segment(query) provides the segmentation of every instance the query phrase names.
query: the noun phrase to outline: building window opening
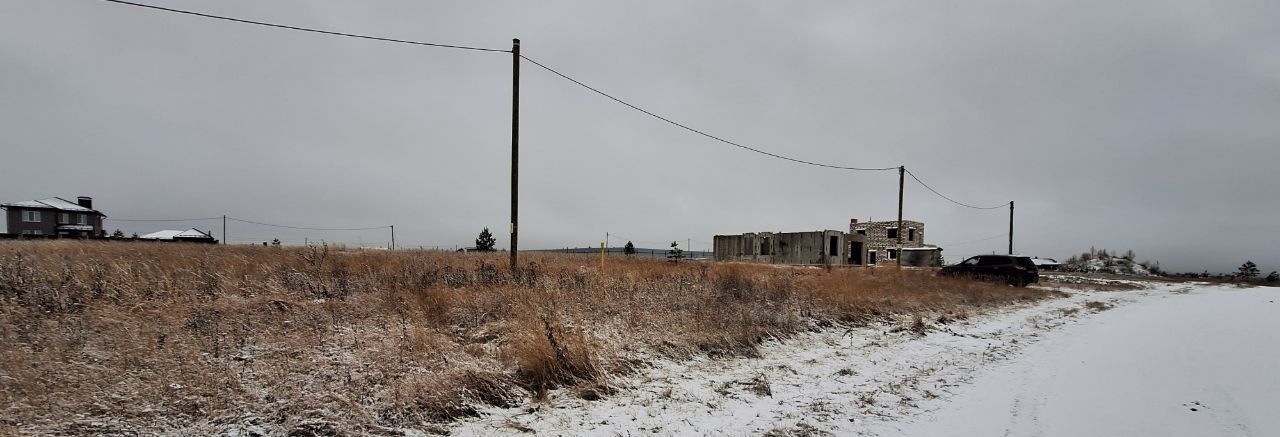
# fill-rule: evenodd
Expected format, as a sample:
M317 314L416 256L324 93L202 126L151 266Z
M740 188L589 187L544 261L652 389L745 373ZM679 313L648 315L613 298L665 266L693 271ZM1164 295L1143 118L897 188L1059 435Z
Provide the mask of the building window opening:
M23 217L23 222L41 222L41 215L40 211L25 211Z
M839 244L839 237L835 236L831 236L829 239L829 249L828 254L831 256L838 256Z
M855 233L859 235L865 235L867 234L867 230L865 228L855 229Z
M767 237L762 240L760 247L760 255L771 255L771 247L770 242L771 244L770 238Z
M892 228L887 228L887 238L894 239L898 238L898 228L894 227L890 227Z
M916 229L912 228L910 228L909 227L907 236L908 236L907 240L910 241L915 241Z
M890 260L895 260L897 259L898 251L895 249L888 249L887 252L887 258Z

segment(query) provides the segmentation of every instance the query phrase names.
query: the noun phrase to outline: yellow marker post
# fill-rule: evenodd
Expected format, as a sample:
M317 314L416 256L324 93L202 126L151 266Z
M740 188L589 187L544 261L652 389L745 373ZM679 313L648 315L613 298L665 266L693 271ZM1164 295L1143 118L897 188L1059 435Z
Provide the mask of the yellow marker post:
M606 246L605 242L601 242L601 253L600 264L601 272L603 272L605 268L605 254Z

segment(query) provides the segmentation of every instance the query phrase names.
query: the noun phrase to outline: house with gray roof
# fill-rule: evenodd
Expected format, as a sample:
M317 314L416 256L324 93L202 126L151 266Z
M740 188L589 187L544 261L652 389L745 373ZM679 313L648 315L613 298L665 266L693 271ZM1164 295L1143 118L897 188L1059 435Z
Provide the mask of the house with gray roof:
M0 205L5 211L7 233L17 235L32 237L54 236L72 238L97 238L104 237L103 220L106 216L101 212L94 209L91 197L80 196L73 202L58 197L9 203Z

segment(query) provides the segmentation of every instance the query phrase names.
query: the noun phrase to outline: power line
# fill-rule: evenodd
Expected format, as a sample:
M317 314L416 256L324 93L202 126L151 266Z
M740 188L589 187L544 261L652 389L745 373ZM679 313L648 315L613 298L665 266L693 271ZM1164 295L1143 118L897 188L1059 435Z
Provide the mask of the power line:
M913 173L909 169L905 172L910 175L914 180L927 189L940 197L958 205L973 209L986 210L1004 208L1010 204L1007 202L999 205L988 207L975 206L957 201L939 192L923 182Z
M616 102L657 119L691 132L716 141L757 153L776 158L803 164L834 169L865 171L879 171L896 170L898 167L870 168L841 166L821 163L794 158L743 145L705 132L691 127L637 106L582 82L528 57L521 55L520 57L562 78Z
M678 240L664 241L652 241L640 240L632 239L623 235L613 233L612 236L617 238L622 239L635 243L650 244L667 245L672 241L676 241Z
M689 126L635 105L591 86L524 55L517 55L522 59L575 84L625 106L659 120L701 136L729 145L767 156L806 165L843 170L866 171L890 171L899 167L856 167L827 164L790 157L743 145ZM488 52L513 53L512 49L508 50L416 41L340 32L243 19L120 0L102 0L107 2L179 14L289 30L386 42L424 46ZM969 208L984 210L1002 208L1009 203L988 207L976 206L957 201L939 192L923 182L913 173L907 170L914 180L935 194L955 204ZM232 219L238 221L276 227L309 230L338 230L342 231L382 229L390 226L366 228L311 228L269 224L238 219ZM185 221L212 220L217 218L200 219L148 220L115 219L119 221Z
M197 218L175 219L127 219L105 218L103 220L109 221L132 222L180 222L199 221L220 220L222 217L213 217L209 218Z
M974 240L959 242L958 243L940 244L936 245L940 247L944 247L951 246L951 247L974 243L987 241L999 238L1006 238L1008 234L1002 233L1001 234Z
M228 216L228 220L265 226L301 230L326 231L355 231L372 230L387 229L391 227L390 225L372 227L356 228L320 228L283 225L254 221L241 219Z
M120 0L102 0L108 2L169 12L220 20L291 30L346 37L415 45L490 52L510 53L509 50L475 47L447 44L423 42L340 32L263 22L196 12Z

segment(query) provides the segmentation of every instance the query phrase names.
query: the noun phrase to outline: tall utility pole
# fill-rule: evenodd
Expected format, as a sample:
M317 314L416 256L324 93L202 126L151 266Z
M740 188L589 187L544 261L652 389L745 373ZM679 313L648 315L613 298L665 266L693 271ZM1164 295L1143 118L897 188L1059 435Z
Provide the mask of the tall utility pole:
M1009 224L1008 247L1008 254L1013 256L1014 252L1013 250L1014 232L1014 201L1009 201Z
M897 267L901 267L902 253L902 232L904 188L904 184L905 166L899 166L899 185L898 208L898 212L896 237L896 263Z
M514 275L517 265L518 210L518 155L519 105L520 47L520 39L513 39L512 53L513 57L513 85L512 108L512 125L511 134L512 138L511 191L510 244L510 267Z
M395 230L394 225L390 225L391 241L391 245L390 249L394 251L396 246L395 241Z
M228 244L227 240L226 227L226 215L224 214L222 218L222 223L223 227L222 232L223 237L222 237L224 245Z

